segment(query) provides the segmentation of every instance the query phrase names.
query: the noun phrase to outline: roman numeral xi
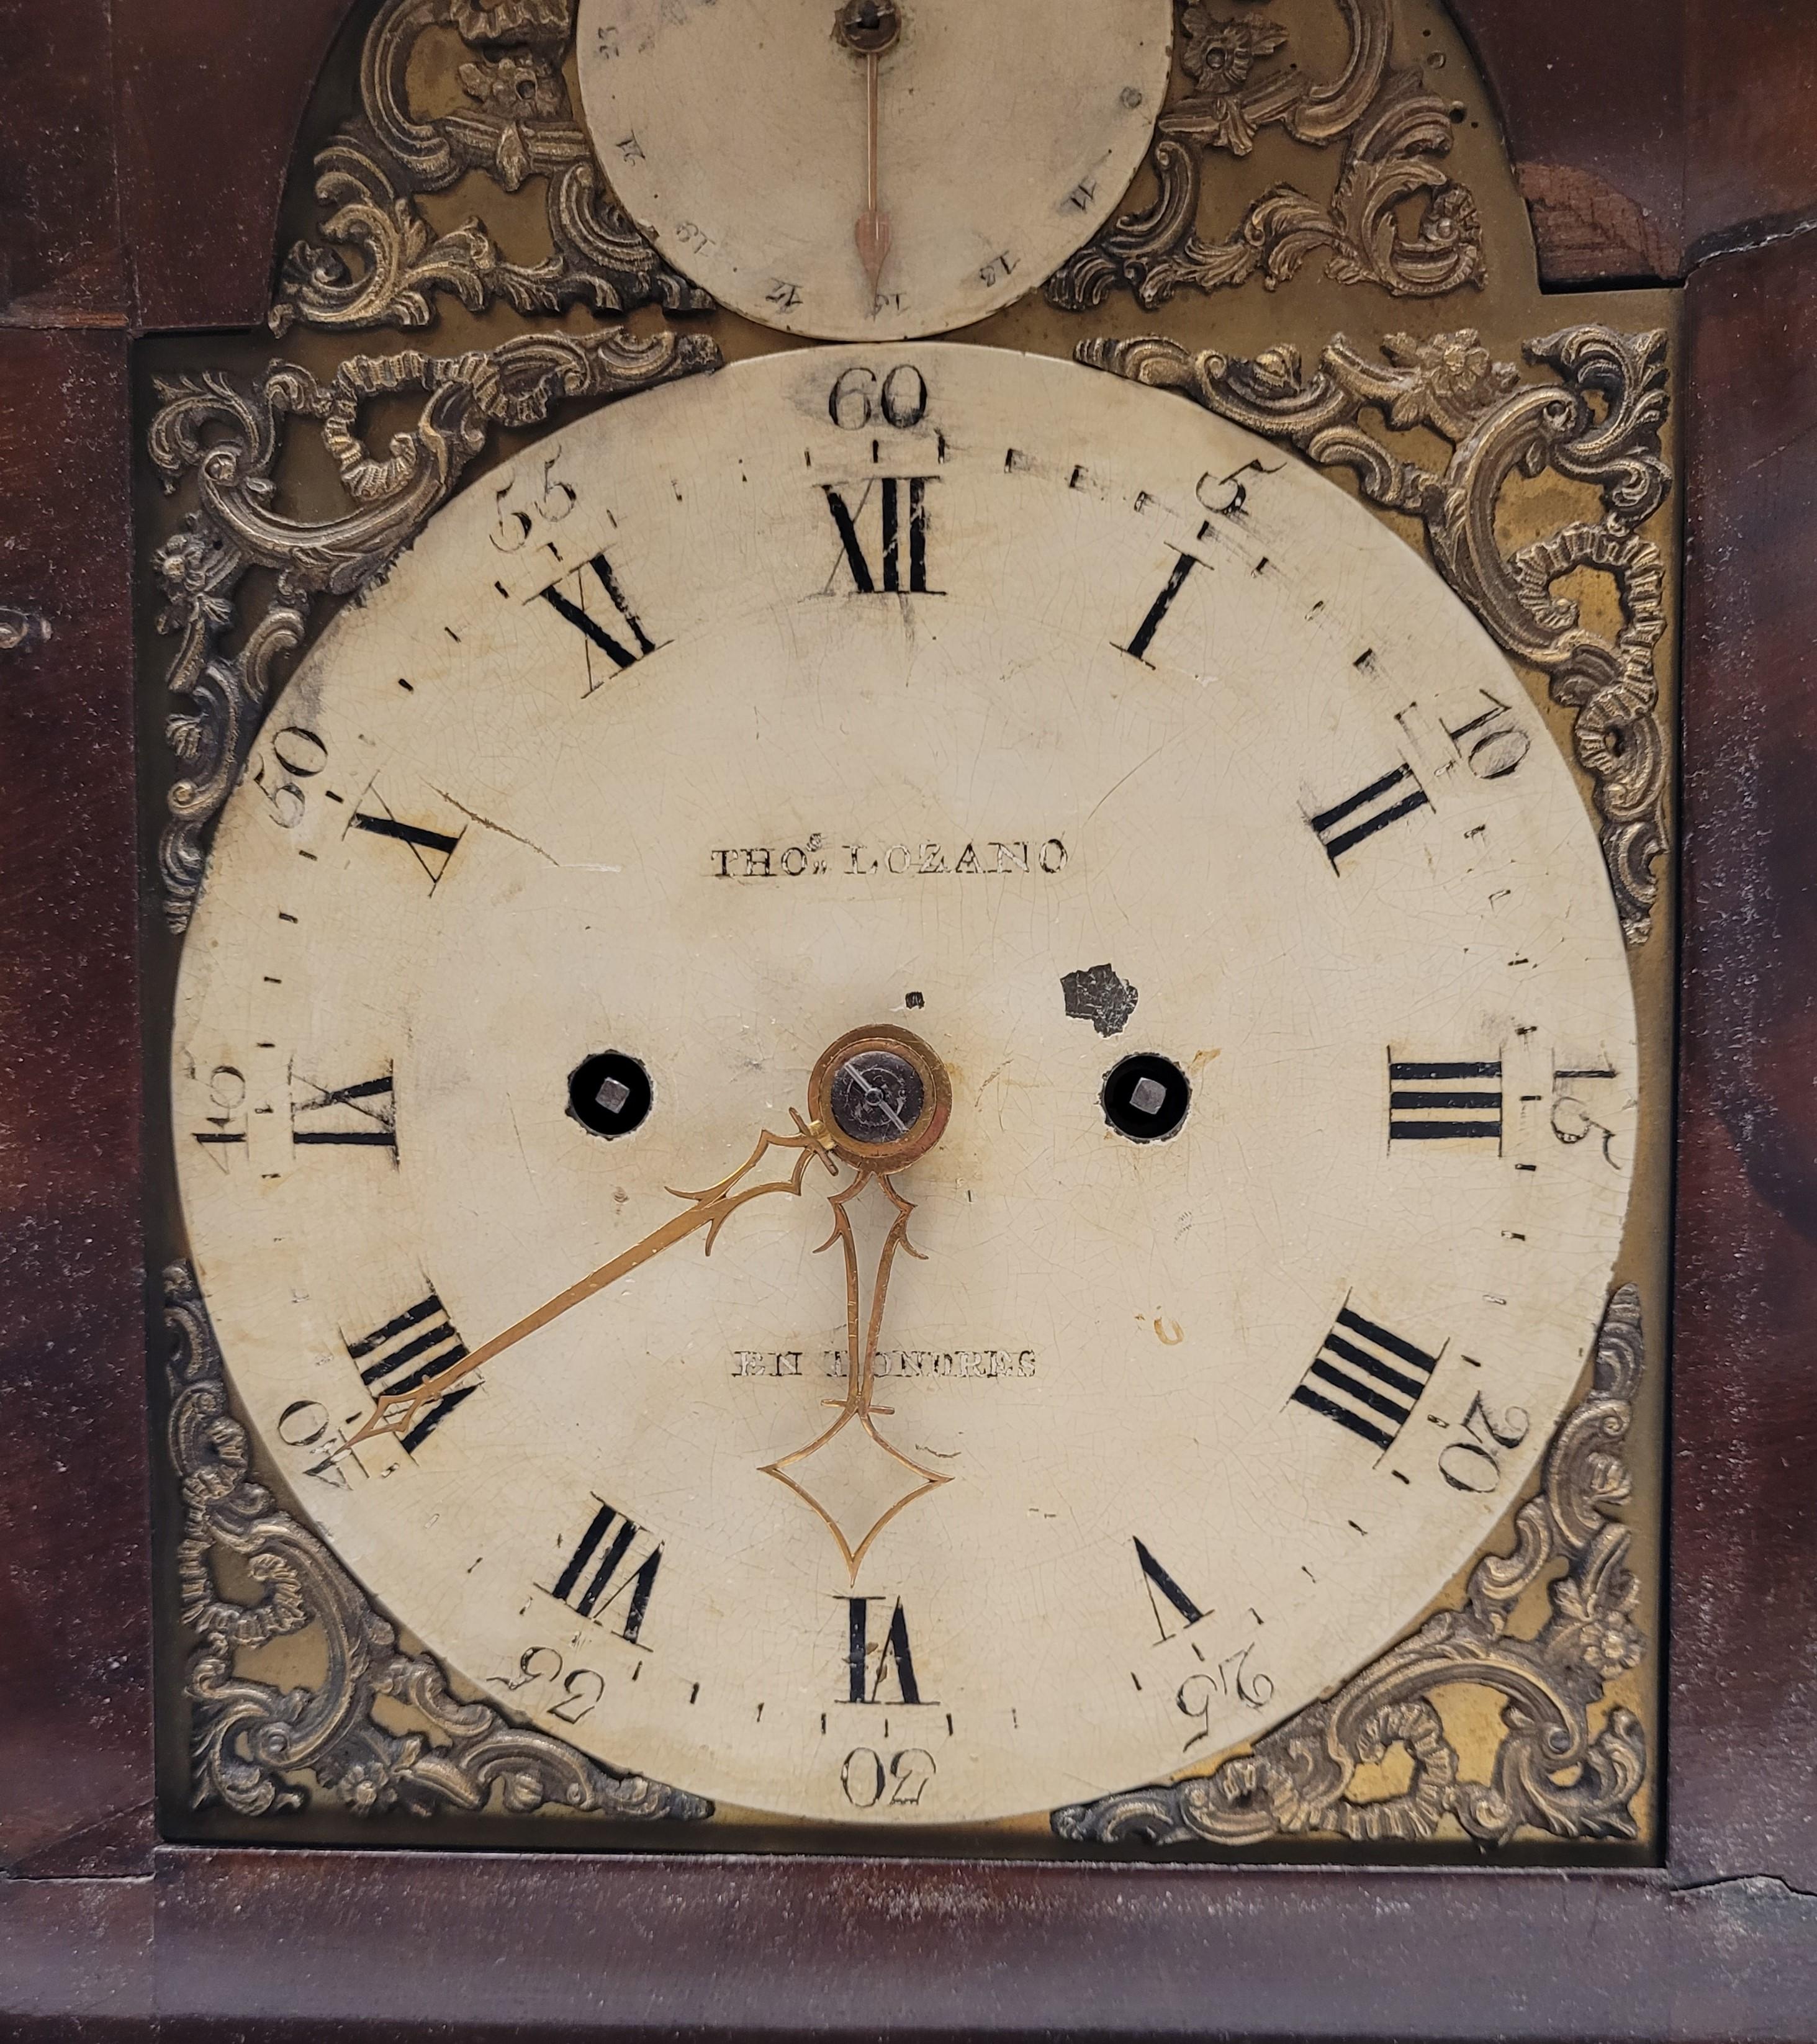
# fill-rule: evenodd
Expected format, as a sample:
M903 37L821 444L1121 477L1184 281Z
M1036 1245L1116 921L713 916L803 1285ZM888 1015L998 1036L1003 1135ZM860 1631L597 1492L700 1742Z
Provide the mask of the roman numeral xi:
M1430 1353L1346 1306L1300 1383L1290 1393L1291 1400L1331 1421L1385 1452L1391 1448L1419 1401L1441 1356Z
M595 552L583 566L537 594L555 613L581 634L584 643L587 680L586 692L589 696L613 675L596 673L594 656L596 651L610 662L613 671L622 672L659 648L632 606L605 553ZM561 586L564 581L573 586L571 596Z
M425 1297L363 1337L345 1341L348 1355L359 1367L362 1381L371 1393L403 1394L413 1390L468 1353L437 1294L432 1290ZM405 1452L414 1454L448 1416L480 1387L478 1380L471 1378L435 1400L412 1427L399 1438Z

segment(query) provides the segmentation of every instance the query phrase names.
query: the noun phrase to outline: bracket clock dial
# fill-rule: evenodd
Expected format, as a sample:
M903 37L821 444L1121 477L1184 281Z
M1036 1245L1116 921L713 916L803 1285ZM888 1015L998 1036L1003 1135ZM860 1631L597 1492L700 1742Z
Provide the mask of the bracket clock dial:
M274 713L220 828L179 993L173 1097L190 1239L229 1371L263 1441L348 1566L455 1668L604 1759L759 1811L909 1824L1013 1815L1101 1794L1268 1728L1389 1642L1474 1550L1523 1481L1573 1389L1608 1286L1628 1196L1635 1034L1621 932L1581 801L1483 630L1394 535L1266 444L1081 367L926 343L768 358L638 398L524 454L439 516L380 591L336 621ZM1602 1139L1562 1146L1541 1117L1560 1069L1608 1073Z
M1262 13L1123 0L1074 10L930 0L601 0L414 11L392 0L367 32L361 109L320 157L329 248L294 252L273 324L317 328L294 362L160 381L151 458L197 506L158 550L189 719L160 855L174 932L168 1093L185 1554L248 1547L272 1483L331 1640L328 1685L236 1677L231 1594L191 1602L197 1798L250 1818L301 1806L305 1770L356 1807L686 1819L651 1837L859 1841L1254 1845L1296 1830L1364 1841L1635 1836L1648 1754L1622 1472L1661 1212L1659 955L1670 751L1659 708L1667 340L1593 319L1492 347L1454 319L1487 262L1466 105L1439 98L1430 10L1346 3L1347 55ZM551 256L522 266L428 202L474 171L547 182ZM1276 181L1215 238L1213 157L1343 144L1329 204ZM1243 345L1304 286L1305 304L1407 319L1377 340ZM383 354L366 330L457 298L486 347ZM279 448L314 425L351 505L322 519ZM277 594L241 637L229 598L258 567ZM436 113L412 96L451 75L470 104Z

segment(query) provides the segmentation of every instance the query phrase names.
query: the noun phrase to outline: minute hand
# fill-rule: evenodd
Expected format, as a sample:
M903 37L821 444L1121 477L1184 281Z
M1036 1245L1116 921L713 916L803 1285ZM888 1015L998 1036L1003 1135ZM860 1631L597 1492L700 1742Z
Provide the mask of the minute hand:
M687 1208L656 1230L486 1343L409 1389L380 1393L371 1415L346 1443L351 1448L369 1439L408 1432L424 1410L486 1364L666 1250L703 1228L707 1231L706 1251L709 1254L720 1230L734 1211L770 1193L801 1195L807 1171L816 1158L836 1177L839 1173L818 1124L809 1124L797 1114L797 1135L784 1138L764 1130L747 1162L717 1183L698 1193L674 1192L673 1196L690 1202ZM740 1185L772 1149L797 1151L800 1154L789 1176Z

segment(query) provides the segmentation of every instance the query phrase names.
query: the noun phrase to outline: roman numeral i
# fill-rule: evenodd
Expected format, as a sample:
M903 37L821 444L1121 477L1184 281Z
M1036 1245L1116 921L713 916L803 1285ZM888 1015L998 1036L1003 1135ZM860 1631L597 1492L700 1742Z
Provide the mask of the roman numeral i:
M1290 1400L1387 1452L1412 1415L1440 1358L1406 1339L1345 1306L1300 1383L1291 1393Z

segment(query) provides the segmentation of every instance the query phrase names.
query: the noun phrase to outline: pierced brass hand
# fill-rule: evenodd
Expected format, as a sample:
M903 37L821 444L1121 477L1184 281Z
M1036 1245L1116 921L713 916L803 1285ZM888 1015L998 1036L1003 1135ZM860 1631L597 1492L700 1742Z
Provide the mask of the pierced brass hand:
M780 1192L800 1197L807 1172L816 1158L836 1178L832 1142L822 1128L793 1115L798 1133L787 1137L763 1131L747 1162L720 1181L698 1193L674 1191L672 1196L690 1201L687 1209L479 1347L418 1384L379 1395L372 1413L347 1443L348 1449L378 1435L406 1434L424 1411L459 1382L513 1347L637 1269L660 1253L705 1228L707 1254L733 1212L757 1198ZM789 1175L739 1187L771 1150L793 1150L801 1153Z
M857 1174L847 1186L828 1195L835 1225L822 1250L841 1244L847 1278L847 1392L836 1416L812 1442L763 1469L801 1497L831 1531L855 1583L864 1555L885 1526L908 1504L951 1479L914 1461L883 1436L875 1421L893 1415L874 1404L877 1351L892 1268L898 1250L924 1261L907 1235L914 1205L897 1191L891 1173L928 1152L943 1133L950 1114L950 1087L943 1066L928 1048L906 1032L880 1027L841 1038L822 1058L810 1085L810 1109L843 1160L854 1165ZM862 1199L874 1187L888 1204L888 1227L869 1256L861 1249L853 1219Z
M881 209L879 189L880 59L895 44L901 33L901 15L893 0L846 0L836 15L836 39L865 60L866 98L866 205L855 225L855 241L873 293L876 292L891 244L892 234L889 216Z

